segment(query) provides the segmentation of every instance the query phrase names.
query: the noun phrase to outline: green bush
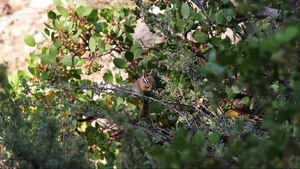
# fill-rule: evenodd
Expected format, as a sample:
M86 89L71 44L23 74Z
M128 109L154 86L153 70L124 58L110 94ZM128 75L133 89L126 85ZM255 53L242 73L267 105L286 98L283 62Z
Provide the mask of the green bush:
M162 1L146 4L139 0L135 0L136 9L123 8L116 10L106 8L94 9L83 4L63 6L61 2L56 0L56 10L48 12L49 22L45 24L44 34L50 39L44 43L38 43L29 35L24 38L26 45L36 46L37 50L29 54L28 71L19 71L10 77L10 84L2 70L1 75L0 92L1 96L0 107L2 111L1 138L8 154L14 165L21 168L191 168L300 168L299 149L299 104L300 99L299 78L299 39L300 35L299 16L299 5L296 1L288 2L275 0L258 2L254 1L236 1L234 5L230 0L184 1L180 0ZM165 42L149 47L134 40L132 36L136 22L140 18L144 19L152 32L165 38ZM131 85L142 73L154 69L157 88L150 96L140 96L133 92ZM120 74L113 74L109 69L103 76L103 82L97 82L81 79L82 75L96 73L104 67L97 60L107 54L112 54L114 66L128 73L128 78L124 80ZM149 100L149 116L140 119L141 99ZM156 15L151 12L154 6L162 11ZM232 37L226 34L227 30L232 30ZM106 118L106 123L101 122L98 118Z

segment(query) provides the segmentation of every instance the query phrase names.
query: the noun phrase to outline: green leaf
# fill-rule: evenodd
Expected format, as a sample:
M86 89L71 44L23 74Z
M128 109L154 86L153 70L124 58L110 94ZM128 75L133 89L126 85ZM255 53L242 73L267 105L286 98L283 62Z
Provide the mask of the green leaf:
M63 30L66 32L72 32L73 30L74 22L70 21L65 21L63 25Z
M232 92L235 94L241 93L242 89L238 86L237 85L233 85L231 88Z
M225 68L215 63L208 62L202 69L205 71L203 72L210 73L216 76L220 75L224 72Z
M293 39L298 36L300 32L299 27L295 26L288 26L288 27L284 29L285 30L281 32L277 34L276 33L275 39L281 42L287 42Z
M19 77L17 73L18 72L15 72L10 76L9 80L13 87L18 88L19 82Z
M212 132L209 136L208 139L211 144L217 144L220 140L220 134L216 132Z
M45 28L44 31L47 36L50 36L50 32L49 29Z
M175 26L177 32L183 32L185 27L185 21L182 19L174 19L175 24L176 28Z
M52 45L49 50L49 55L56 58L57 54L58 54L58 50L57 50L56 46Z
M66 66L73 66L78 62L78 58L77 57L73 57L68 55L68 57L67 55L64 59L63 58L61 62Z
M95 23L95 33L98 33L103 31L103 22L99 22Z
M143 51L143 49L139 43L134 43L136 44L133 44L131 48L131 52L134 54L134 59L138 58L142 53Z
M244 97L243 96L242 101L244 104L248 104L249 102L249 97Z
M103 78L106 83L112 83L113 81L113 75L111 71L110 70L108 71L104 74Z
M268 39L264 40L261 44L262 49L263 49L270 52L276 51L280 46L280 45L276 40L272 39Z
M88 16L86 17L93 19L94 23L95 22L99 20L98 15L98 10L96 9L92 9L92 10Z
M196 144L200 144L198 145L203 146L205 145L205 135L203 131L197 131L195 135L195 140Z
M44 54L40 56L41 62L41 64L46 65L50 64L55 62L56 58L56 55L52 55L48 54L50 55L46 54Z
M47 65L55 62L55 61L57 57L58 52L57 48L53 45L54 46L51 46L49 50L49 54L44 54L40 56L41 62L43 65Z
M181 7L181 12L183 16L184 19L187 19L190 15L190 8L188 4L187 3L183 3Z
M29 80L32 76L30 73L30 72L23 70L18 70L17 73L19 78L26 78L24 79Z
M93 10L94 9L88 6L80 6L75 10L77 14L79 17L80 18L90 15Z
M115 58L113 61L113 62L117 68L122 69L127 67L127 62L123 59L119 58Z
M32 67L28 67L28 71L34 76L40 77L39 76L39 72L40 74L39 69L40 68L33 66Z
M158 104L150 103L149 104L149 112L152 113L156 113L157 114L163 111L164 109L164 107Z
M125 31L129 33L134 33L135 32L132 26L129 26L125 24L124 27L125 27Z
M197 31L194 32L193 36L196 41L200 43L204 43L208 40L208 36L204 33L197 30Z
M98 48L99 46L98 54L101 55L104 53L105 49L105 44L101 38L98 38Z
M58 41L54 43L54 46L58 48L60 48L62 46L62 42Z
M55 12L51 11L49 11L48 14L48 18L52 19L56 19L56 17L57 17Z
M50 77L49 76L47 71L43 71L42 74L41 78L42 80L46 80Z
M209 52L208 61L211 62L215 62L216 61L217 53L216 49L214 48L212 48Z
M69 14L67 10L62 6L57 6L56 8L61 15L67 17L65 16L69 16Z
M63 22L57 21L59 20L54 20L53 27L58 30L58 29L62 29L63 25Z
M217 11L214 16L214 17L217 23L222 23L224 20L225 19L224 15L224 11L222 10Z
M227 4L230 0L222 0L223 5L224 4Z
M34 37L31 35L25 35L24 40L25 44L32 47L36 45L36 43Z
M96 47L96 43L97 39L96 41L97 37L93 36L91 36L89 40L89 48L93 53L95 51Z
M220 38L215 37L211 37L211 43L215 46L220 46L222 41L222 39Z
M130 51L126 51L124 56L127 61L129 62L133 62L134 56L134 54Z
M53 0L53 3L57 6L63 6L64 5L61 0Z

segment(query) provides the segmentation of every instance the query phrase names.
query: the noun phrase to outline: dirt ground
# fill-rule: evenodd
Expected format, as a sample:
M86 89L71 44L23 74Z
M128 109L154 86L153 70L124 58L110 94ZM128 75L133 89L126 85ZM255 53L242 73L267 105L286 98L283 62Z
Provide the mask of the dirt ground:
M44 22L47 21L47 12L54 9L53 0L0 0L0 40L4 41L0 45L0 63L6 62L8 65L8 71L10 75L17 70L22 69L26 69L27 65L26 63L26 59L31 51L35 49L34 47L29 47L25 45L23 40L25 35L29 34L34 36L37 42L42 41L44 37L42 33L44 28ZM104 6L119 6L117 7L124 6L133 5L130 0L87 0L87 3L96 8L100 8ZM112 60L106 57L107 61L105 62L109 62Z

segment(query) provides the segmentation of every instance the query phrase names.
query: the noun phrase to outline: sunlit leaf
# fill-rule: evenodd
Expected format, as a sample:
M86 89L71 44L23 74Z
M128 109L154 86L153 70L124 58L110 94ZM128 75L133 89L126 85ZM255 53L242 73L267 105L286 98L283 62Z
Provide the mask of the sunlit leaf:
M248 104L249 102L249 97L244 97L243 96L242 101L244 104Z
M75 10L77 14L79 17L80 18L90 15L93 10L94 9L88 6L80 6Z
M52 45L49 50L49 55L56 58L56 57L58 53L58 52L57 48L53 45Z
M101 55L104 53L105 49L105 44L101 38L98 38L98 48L99 46L98 54Z
M55 62L56 58L56 55L44 54L40 56L41 62L43 65L47 65Z
M25 44L32 47L36 45L36 43L34 37L31 35L25 35L24 40Z
M97 40L95 36L91 36L89 40L89 49L93 52L94 52L96 48L96 44Z
M65 56L64 59L63 58L61 62L66 66L76 66L74 65L78 62L78 58L77 57L73 57L68 55L69 56Z
M235 118L239 116L239 113L237 111L233 110L228 110L225 114L231 117L234 117Z
M57 6L56 8L61 15L64 16L68 16L69 14L67 10L68 9L66 9L62 6Z
M139 57L141 55L143 51L142 47L139 43L135 43L133 46L132 44L131 51L134 55L134 57L135 59Z
M63 6L64 5L61 0L53 0L53 3L57 6Z
M111 71L110 70L108 71L104 74L103 78L106 83L112 83L114 79L113 80L113 75Z

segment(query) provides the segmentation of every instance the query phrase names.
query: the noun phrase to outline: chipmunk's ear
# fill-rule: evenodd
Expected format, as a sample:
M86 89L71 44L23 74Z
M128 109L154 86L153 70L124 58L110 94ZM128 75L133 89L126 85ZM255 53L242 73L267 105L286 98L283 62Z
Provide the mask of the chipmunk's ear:
M151 69L149 73L149 74L153 75L154 73L154 69Z
M153 68L152 70L151 68L150 72L147 73L146 71L144 74L144 76L153 76L154 74Z

